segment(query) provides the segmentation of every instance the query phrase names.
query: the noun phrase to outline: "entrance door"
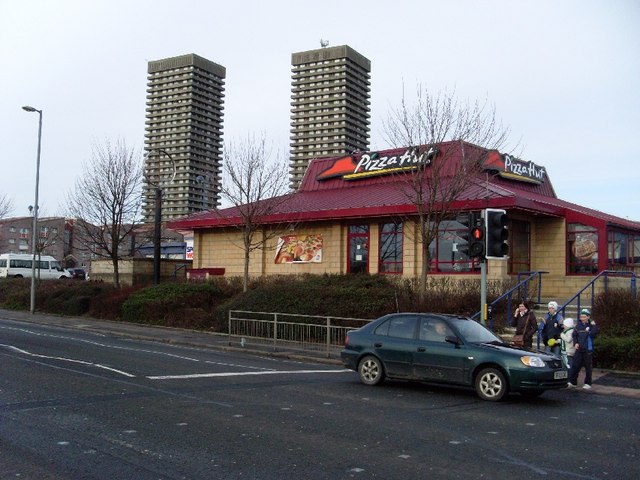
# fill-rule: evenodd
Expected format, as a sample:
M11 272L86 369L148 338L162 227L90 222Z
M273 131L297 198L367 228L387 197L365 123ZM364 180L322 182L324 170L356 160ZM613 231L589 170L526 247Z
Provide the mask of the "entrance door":
M347 273L369 273L369 225L349 225L348 242L348 258Z

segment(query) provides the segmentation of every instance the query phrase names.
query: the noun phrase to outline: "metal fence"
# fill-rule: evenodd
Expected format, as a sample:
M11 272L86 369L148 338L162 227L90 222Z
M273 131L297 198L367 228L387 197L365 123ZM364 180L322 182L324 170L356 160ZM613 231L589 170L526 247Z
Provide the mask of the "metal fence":
M229 314L228 332L230 345L249 346L253 345L270 347L275 351L282 350L324 352L328 357L338 353L343 348L347 331L361 327L372 320L352 318L302 315L281 313L244 311L232 310Z

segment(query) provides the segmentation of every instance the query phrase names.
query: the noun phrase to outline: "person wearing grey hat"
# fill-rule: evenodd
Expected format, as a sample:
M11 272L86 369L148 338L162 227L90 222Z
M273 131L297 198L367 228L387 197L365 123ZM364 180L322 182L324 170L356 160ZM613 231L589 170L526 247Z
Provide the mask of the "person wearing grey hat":
M592 368L594 345L594 340L599 333L599 329L595 322L591 319L591 314L590 310L585 308L580 311L580 320L574 329L573 336L575 351L569 374L569 379L568 387L573 387L577 386L579 372L584 366L586 374L583 389L590 389L592 381Z

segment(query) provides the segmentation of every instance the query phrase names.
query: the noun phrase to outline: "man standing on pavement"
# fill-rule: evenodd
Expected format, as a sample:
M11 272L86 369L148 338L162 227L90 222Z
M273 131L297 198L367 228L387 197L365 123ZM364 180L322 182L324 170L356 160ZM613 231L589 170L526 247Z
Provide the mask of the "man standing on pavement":
M580 320L574 329L573 336L575 347L575 351L569 374L569 380L568 387L577 387L578 375L584 365L586 375L583 389L590 389L592 381L592 365L594 345L594 340L599 332L599 329L595 322L591 320L591 312L587 309L582 309L580 313Z

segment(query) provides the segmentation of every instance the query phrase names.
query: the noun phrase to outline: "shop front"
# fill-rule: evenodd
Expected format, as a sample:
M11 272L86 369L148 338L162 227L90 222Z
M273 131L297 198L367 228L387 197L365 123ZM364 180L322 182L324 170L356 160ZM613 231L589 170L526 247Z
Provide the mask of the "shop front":
M291 274L362 273L418 278L427 260L429 275L447 275L459 278L479 278L480 263L466 253L466 226L461 218L470 211L480 215L485 208L505 209L509 219L509 254L506 260L488 260L487 271L489 279L508 279L521 272L544 271L547 295L565 299L582 286L595 274L606 269L640 273L640 223L620 218L561 200L557 197L544 167L464 142L448 142L434 146L423 146L353 154L345 157L317 159L311 162L298 191L278 201L278 210L261 219L261 234L265 240L263 247L250 252L249 275L254 276ZM188 217L172 222L170 228L194 231L193 268L224 268L226 277L243 275L245 254L241 239L242 217L234 207ZM424 228L438 229L428 245L424 246Z

